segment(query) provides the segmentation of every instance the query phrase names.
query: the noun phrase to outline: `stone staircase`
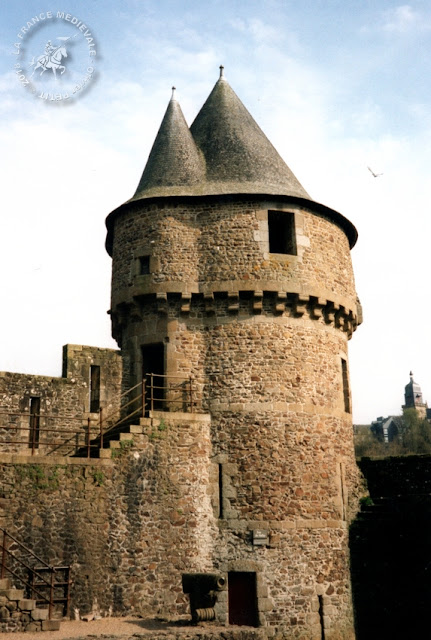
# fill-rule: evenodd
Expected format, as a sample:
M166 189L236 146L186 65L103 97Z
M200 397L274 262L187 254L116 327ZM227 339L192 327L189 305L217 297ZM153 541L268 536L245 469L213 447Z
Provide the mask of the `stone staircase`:
M28 632L49 631L54 631L60 629L60 620L48 619L48 608L38 608L35 599L28 599L24 598L24 590L13 588L10 578L0 579L0 633L24 631Z
M109 430L103 435L103 447L100 447L100 439L99 437L91 441L90 457L95 458L114 458L121 454L121 452L129 447L134 442L138 444L142 443L143 439L159 428L162 422L162 419L151 417L147 417L138 419L131 423L127 423ZM87 448L84 447L76 453L74 457L87 457Z

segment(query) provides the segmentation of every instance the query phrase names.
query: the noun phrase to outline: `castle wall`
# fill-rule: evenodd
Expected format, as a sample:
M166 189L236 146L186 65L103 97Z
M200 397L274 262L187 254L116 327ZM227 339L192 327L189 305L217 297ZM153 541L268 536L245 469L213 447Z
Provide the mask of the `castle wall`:
M121 389L122 361L118 351L78 345L66 345L63 349L63 377L53 377L7 372L0 372L0 440L2 452L24 452L26 448L31 450L34 436L30 429L30 407L32 398L40 398L40 408L38 412L38 439L35 453L69 453L83 445L89 417L95 424L99 419L98 413L90 413L90 369L91 365L100 367L100 404L108 416L118 411ZM55 444L45 445L46 441Z
M10 454L0 454L0 525L50 564L72 564L72 607L77 606L82 615L89 612L96 600L102 611L108 612L110 606L117 613L134 612L153 617L159 615L174 618L183 615L189 617L189 598L182 592L181 575L188 571L203 572L212 568L212 550L217 531L211 499L215 481L211 476L209 425L208 416L182 417L178 413L168 421L158 420L147 426L144 435L135 436L135 447L128 443L120 449L114 449L110 459L97 460L59 457L38 459Z

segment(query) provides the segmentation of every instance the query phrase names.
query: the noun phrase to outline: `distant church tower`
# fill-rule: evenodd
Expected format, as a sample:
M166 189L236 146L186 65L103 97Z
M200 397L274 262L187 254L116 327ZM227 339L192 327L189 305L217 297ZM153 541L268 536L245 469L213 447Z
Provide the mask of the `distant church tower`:
M196 420L204 418L210 445L206 470L200 466L198 481L214 507L209 515L205 500L191 504L184 500L179 511L192 510L194 515L181 531L166 523L172 541L153 586L153 601L171 580L177 590L185 573L193 583L193 574L223 575L229 587L216 598L217 602L195 612L196 617L214 614L221 624L244 624L274 628L285 638L327 639L354 638L349 569L348 524L356 508L357 470L354 457L347 343L360 320L350 254L358 235L353 225L339 213L311 199L225 80L222 67L220 78L189 129L173 93L134 197L107 216L107 249L112 257L112 334L122 349L127 385L131 387L149 372L194 378ZM190 446L190 463L204 454L196 441L192 445L173 443L168 454L175 460L175 446ZM201 582L188 590L198 599ZM170 411L164 421L175 423L175 411ZM147 474L158 474L156 465Z
M405 387L405 403L402 407L403 410L410 409L415 409L420 417L425 418L427 415L427 403L423 401L422 391L420 385L414 381L413 377L413 373L411 370L410 375L410 379L409 383Z

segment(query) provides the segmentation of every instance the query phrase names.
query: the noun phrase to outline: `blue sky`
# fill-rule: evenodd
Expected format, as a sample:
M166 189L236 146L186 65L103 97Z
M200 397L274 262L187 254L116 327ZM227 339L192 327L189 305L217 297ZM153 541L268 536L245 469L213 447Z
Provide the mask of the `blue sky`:
M359 242L352 252L358 292L363 303L365 321L350 341L350 362L355 422L368 422L378 416L399 413L410 368L431 403L429 273L431 130L431 7L428 1L401 3L388 0L303 1L299 3L288 0L180 2L157 0L66 0L62 6L47 0L3 0L0 9L0 181L2 200L0 247L0 284L2 295L0 369L59 376L62 345L68 342L111 347L109 316L110 260L104 249L106 215L133 194L174 86L189 125L217 81L219 64L223 64L228 81L311 196L345 215L359 228ZM34 16L51 10L67 12L87 25L96 43L95 73L89 86L71 103L48 104L20 85L14 72L14 46L19 30ZM81 68L76 37L65 65ZM57 20L52 35L66 37L72 28ZM38 56L45 39L41 26L38 42L29 53ZM374 179L366 166L384 174Z

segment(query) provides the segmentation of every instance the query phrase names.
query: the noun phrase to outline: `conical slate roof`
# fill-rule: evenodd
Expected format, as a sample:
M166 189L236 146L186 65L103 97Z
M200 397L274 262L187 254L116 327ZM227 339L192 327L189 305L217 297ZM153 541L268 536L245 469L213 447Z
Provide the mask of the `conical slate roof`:
M291 201L306 202L311 209L330 218L345 231L352 248L357 240L357 230L344 216L326 206L313 201L287 166L224 78L221 66L221 74L213 90L189 130L179 105L173 95L170 101L134 197L110 213L106 221L108 232L106 243L108 253L112 253L114 220L134 202L148 198L177 196L181 197L246 195L253 194L260 198L274 196Z
M182 195L185 190L191 190L203 182L205 174L204 161L201 152L197 149L179 104L175 98L175 87L173 93L151 151L139 184L133 199L137 199L162 195Z
M133 200L159 196L184 195L255 194L284 195L310 199L306 192L231 88L221 72L219 80L189 130L179 105L173 97L170 101Z
M191 126L191 132L197 145L203 152L206 162L206 170L207 188L209 193L262 193L295 196L309 199L308 195L232 89L221 72L220 77L207 100Z

